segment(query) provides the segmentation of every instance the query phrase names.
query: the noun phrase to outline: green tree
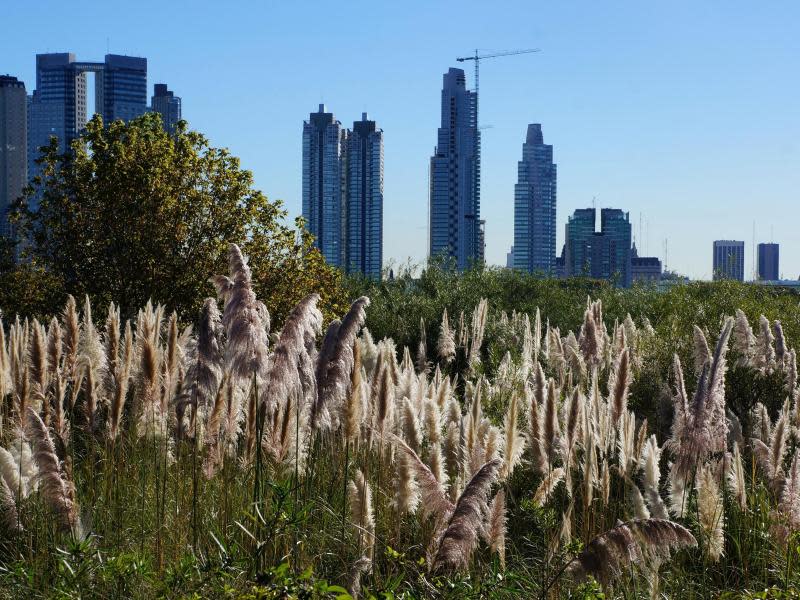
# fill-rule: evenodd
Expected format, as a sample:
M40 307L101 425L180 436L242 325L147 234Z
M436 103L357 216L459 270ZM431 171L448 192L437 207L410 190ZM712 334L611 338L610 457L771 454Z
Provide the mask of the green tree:
M227 270L226 252L229 242L238 243L250 258L256 290L278 323L298 300L313 290L322 293L322 308L335 313L344 309L339 272L326 264L297 220L295 229L285 224L286 213L280 202L270 202L264 194L254 188L252 176L227 149L213 148L201 133L189 130L183 121L172 136L163 130L159 115L151 113L126 123L116 121L107 125L96 115L67 153L60 153L55 139L41 151L42 173L14 209L18 227L32 241L26 251L28 260L45 269L62 287L62 293L87 294L99 303L117 302L128 315L151 299L191 318L204 297L214 293L208 277Z

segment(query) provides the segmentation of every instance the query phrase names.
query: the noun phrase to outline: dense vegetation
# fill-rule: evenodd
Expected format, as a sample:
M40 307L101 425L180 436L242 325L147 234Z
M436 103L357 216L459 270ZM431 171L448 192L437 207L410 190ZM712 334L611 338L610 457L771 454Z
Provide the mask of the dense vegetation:
M220 301L205 300L193 331L182 327L178 315L148 304L128 323L112 305L101 322L73 300L47 326L23 317L4 325L0 349L2 416L0 471L0 597L341 597L351 595L413 597L588 597L613 596L703 598L722 594L791 597L799 588L800 474L796 356L788 343L799 334L797 296L733 284L689 285L661 293L648 289L618 290L588 281L552 282L489 270L457 275L432 269L419 278L380 283L349 281L369 293L325 328L317 294L309 294L288 313L278 331L253 289L256 279L236 246L230 247L228 276L213 277Z
M150 113L127 123L117 121L105 125L97 114L65 153L60 153L55 137L40 156L41 173L11 214L23 240L23 261L13 265L8 248L0 248L0 305L7 314L45 315L57 312L69 293L78 298L88 295L104 310L113 300L124 316L131 316L149 300L159 302L191 323L212 289L207 276L224 268L228 243L241 242L257 274L253 284L260 296L269 303L274 317L280 322L298 301L316 289L321 295L321 307L328 317L345 309L338 271L327 265L298 220L294 228L285 224L286 214L280 202L273 202L253 186L252 176L227 149L214 148L201 133L191 130L181 121L172 135L164 131L158 113Z

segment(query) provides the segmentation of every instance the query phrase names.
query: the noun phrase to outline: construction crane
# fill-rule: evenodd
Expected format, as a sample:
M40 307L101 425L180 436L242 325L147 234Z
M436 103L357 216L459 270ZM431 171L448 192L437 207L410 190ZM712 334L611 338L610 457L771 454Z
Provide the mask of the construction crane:
M539 48L528 49L505 51L496 53L480 55L477 48L473 56L461 57L455 59L459 62L474 61L474 65L475 81L474 85L475 97L475 117L476 127L478 127L478 119L479 65L481 60L509 56L539 52Z

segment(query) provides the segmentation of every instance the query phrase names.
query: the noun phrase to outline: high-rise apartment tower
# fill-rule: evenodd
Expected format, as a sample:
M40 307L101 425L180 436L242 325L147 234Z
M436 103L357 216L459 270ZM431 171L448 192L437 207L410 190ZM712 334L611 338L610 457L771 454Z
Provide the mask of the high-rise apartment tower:
M24 83L15 77L5 75L0 77L0 235L12 237L13 232L7 218L9 206L20 197L27 182L27 97Z
M522 160L518 162L518 181L515 186L514 209L514 268L532 272L538 272L550 275L555 273L556 243L556 211L557 167L553 160L553 147L544 143L540 124L529 124L527 130L526 139L522 149Z
M480 136L477 126L477 93L467 89L464 70L452 68L443 77L443 87L441 95L441 122L438 131L437 144L430 162L429 217L429 254L431 258L440 257L451 260L458 269L464 269L474 262L481 262L484 256L482 223L480 213Z

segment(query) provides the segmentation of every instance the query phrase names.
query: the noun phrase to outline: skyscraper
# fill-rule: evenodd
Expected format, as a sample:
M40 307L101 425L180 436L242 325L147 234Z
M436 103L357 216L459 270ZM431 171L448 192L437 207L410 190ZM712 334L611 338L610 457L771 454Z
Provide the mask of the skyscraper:
M744 241L720 240L713 241L713 280L730 279L744 281Z
M383 131L376 127L375 121L368 120L367 113L362 113L361 121L354 122L352 132L348 135L346 209L346 260L345 267L348 272L360 272L375 278L380 278L382 266L383 200Z
M24 84L15 77L6 75L0 77L0 235L12 236L13 232L7 218L8 210L12 203L20 197L27 182L27 97Z
M79 63L78 68L87 68L87 70L96 70L99 80L96 84L96 106L102 106L101 114L105 123L117 120L129 121L145 113L147 109L147 58L107 54L104 63ZM102 87L103 96L101 103L99 100L97 90Z
M484 255L480 211L480 137L476 122L477 93L467 90L464 70L451 68L443 77L443 87L441 95L441 121L435 150L430 163L429 218L429 257L441 256L452 259L458 269L463 270L473 262L481 261Z
M776 281L780 279L779 260L779 244L775 243L758 243L758 279L762 281Z
M553 152L552 145L544 145L541 124L529 124L527 130L526 139L522 149L522 160L518 162L518 181L515 187L514 210L514 268L535 272L553 274L555 270L556 240L556 204L557 168L553 161Z
M302 212L308 230L315 238L315 245L321 252L328 263L339 268L344 267L346 261L344 240L346 223L346 211L343 206L346 195L347 174L346 161L348 133L334 117L333 113L326 112L324 104L320 104L318 112L310 114L309 120L304 122L303 130L302 203Z
M174 95L174 92L169 90L167 84L154 84L154 93L151 99L151 107L152 111L157 112L161 115L164 130L170 133L174 133L176 125L182 119L182 101L180 97Z
M618 285L625 287L631 286L631 252L632 232L628 214L618 209L601 209L601 228L599 232L595 230L596 212L594 208L576 210L568 220L566 227L565 258L565 276L589 276L595 278L615 280Z
M36 175L35 159L39 156L39 148L48 144L51 136L57 136L62 152L77 137L87 121L87 73L95 73L95 110L107 123L117 119L128 121L144 113L147 108L147 60L142 58L108 54L103 62L78 62L72 53L37 54L36 61L36 88L29 101L28 132L28 176Z
M601 234L609 239L609 257L610 263L607 277L618 277L620 286L627 287L631 286L631 265L632 229L629 219L629 214L619 209L605 208L601 210Z

